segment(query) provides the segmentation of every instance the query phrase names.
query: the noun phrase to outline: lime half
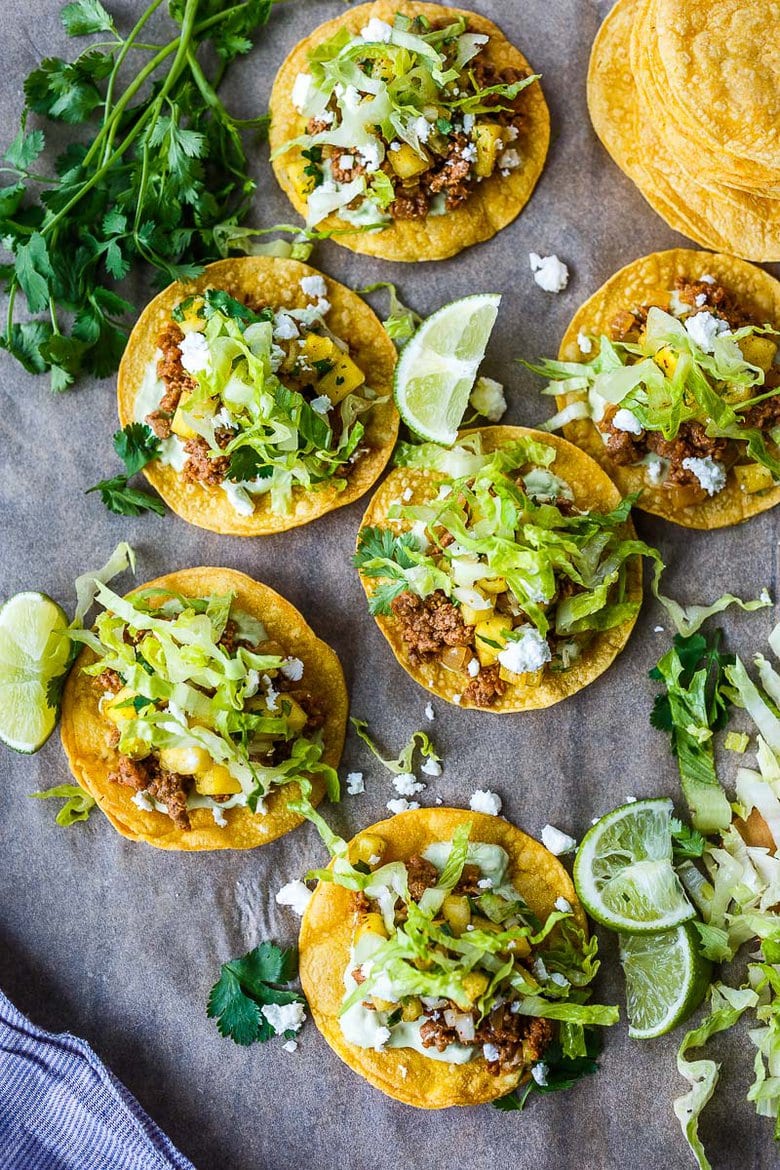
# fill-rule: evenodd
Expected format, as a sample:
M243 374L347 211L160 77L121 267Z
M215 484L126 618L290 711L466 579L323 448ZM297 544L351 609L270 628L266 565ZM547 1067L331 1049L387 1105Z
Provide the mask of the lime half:
M598 922L622 933L646 933L670 929L694 917L695 911L688 899L673 866L670 822L673 806L669 799L648 799L620 806L604 816L590 829L581 842L574 864L574 879L578 894L587 911Z
M626 982L626 998L630 1037L637 1039L650 1039L666 1034L688 1018L704 999L710 982L713 965L700 954L696 929L690 921L672 930L654 934L620 935L620 956Z
M0 740L16 751L30 753L37 751L49 737L56 723L57 707L48 705L47 692L49 683L61 675L68 664L70 643L67 633L68 620L62 609L46 595L36 592L23 592L9 599L0 610Z
M496 318L501 298L499 294L476 294L447 304L425 320L403 349L396 370L393 394L402 419L415 434L426 440L447 445L454 443Z

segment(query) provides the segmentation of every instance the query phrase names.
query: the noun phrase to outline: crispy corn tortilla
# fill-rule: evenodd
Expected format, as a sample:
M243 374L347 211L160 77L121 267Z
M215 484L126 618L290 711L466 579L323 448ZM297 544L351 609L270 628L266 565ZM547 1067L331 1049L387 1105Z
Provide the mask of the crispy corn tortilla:
M625 646L635 623L636 618L609 630L596 633L579 658L568 670L555 673L545 670L539 686L508 684L505 693L489 708L479 707L462 699L456 704L464 708L472 707L486 713L502 714L549 707L579 691L602 674ZM493 451L510 442L529 436L556 449L556 457L549 469L569 483L574 493L574 502L581 507L607 513L619 505L621 496L609 477L581 450L559 436L513 426L492 426L480 429L484 450ZM411 489L409 507L430 501L443 477L440 473L404 467L393 470L373 496L361 523L361 529L368 526L386 526L389 507ZM392 615L379 615L375 618L399 663L420 685L440 698L452 703L463 693L469 681L462 673L448 670L436 661L412 665L397 621ZM642 568L640 558L634 557L628 563L627 597L639 600L642 595ZM368 598L376 587L376 580L361 575L361 581ZM412 526L403 520L392 527L398 533ZM626 526L627 536L635 536L630 520ZM463 431L461 437L476 432Z
M677 275L696 279L703 274L710 274L737 298L762 323L780 325L780 282L761 269L734 257L685 249L672 249L639 259L620 270L577 311L561 342L559 358L564 361L586 361L577 341L579 333L599 335L606 332L619 310L657 302L673 288ZM643 467L619 466L610 459L596 426L588 418L571 422L563 429L566 437L598 461L615 482L622 495L642 492L636 507L689 528L710 529L736 524L772 507L780 500L780 485L763 493L747 494L741 490L734 474L730 471L724 491L680 510L667 488L648 484ZM559 409L574 399L575 394L557 397Z
M366 382L385 400L361 418L366 427L365 440L372 450L365 454L348 477L346 489L339 491L333 484L320 490L295 490L291 512L282 516L272 512L268 495L258 496L252 516L241 516L234 510L221 488L186 482L181 473L154 460L142 472L176 514L192 524L222 534L253 536L277 533L305 524L360 497L377 479L389 459L397 437L399 420L392 396L392 381L396 358L395 348L374 312L355 292L325 276L331 308L325 322L336 335L349 343L354 359L366 375ZM270 307L301 308L311 303L299 287L302 277L322 274L298 261L267 257L248 257L220 261L207 266L198 280L170 285L145 308L132 332L118 373L118 408L122 426L134 421L135 400L150 360L154 357L160 331L171 319L171 311L183 298L211 287L224 290L237 299L266 303Z
M463 205L442 215L419 220L399 220L380 232L351 232L349 223L332 214L318 226L318 230L337 230L335 241L351 250L391 260L410 262L448 258L467 247L491 238L516 218L530 198L546 159L550 135L549 112L538 82L524 90L525 127L516 145L525 163L505 176L496 173L482 182ZM293 49L277 73L270 101L271 124L269 139L276 178L297 211L305 218L308 200L299 191L305 161L298 146L273 157L288 142L306 132L306 122L292 104L292 89L298 74L308 72L308 52L346 26L355 35L374 17L391 23L397 12L412 17L423 14L433 21L451 21L461 16L468 18L470 30L491 37L483 57L500 70L507 68L533 72L527 60L494 23L472 11L407 0L379 0L353 9L319 27Z
M119 756L109 737L110 723L99 714L99 695L93 679L83 673L83 668L96 660L93 652L85 647L72 668L63 696L61 726L62 741L72 771L79 784L96 799L98 805L122 836L166 849L186 851L251 848L272 841L299 825L303 818L289 811L288 804L301 796L296 783L277 789L266 799L267 813L254 815L248 808L226 809L227 827L216 826L210 809L190 809L191 831L180 830L166 814L141 810L132 801L132 789L109 780L109 774L116 768ZM271 589L232 569L203 567L177 571L138 587L168 589L193 597L233 592L235 606L262 621L270 640L278 642L290 654L304 662L303 684L326 713L323 760L335 768L339 763L344 741L348 709L348 698L341 665L334 651L315 635L295 607ZM319 803L325 793L321 779L313 778L312 802Z
M301 982L315 1023L330 1047L347 1065L388 1096L418 1108L433 1109L487 1102L512 1091L528 1074L527 1068L492 1076L481 1056L461 1066L433 1060L410 1048L379 1051L362 1048L347 1042L340 1028L339 1013L344 994L343 977L347 967L355 920L351 892L333 883L319 883L303 915L299 943L299 966ZM502 818L450 808L427 808L405 812L364 829L364 833L377 834L388 842L383 861L404 861L438 841L448 841L461 824L472 822L471 840L500 846L510 855L509 877L530 907L543 922L555 908L555 900L563 896L572 906L577 924L587 931L586 919L567 871L541 844Z
M766 262L780 259L780 200L730 186L685 170L685 152L676 152L658 132L654 107L651 117L640 99L630 62L631 33L642 11L639 0L619 0L602 24L592 49L588 77L588 105L593 126L606 149L617 164L637 186L650 205L674 228L705 246L758 261Z

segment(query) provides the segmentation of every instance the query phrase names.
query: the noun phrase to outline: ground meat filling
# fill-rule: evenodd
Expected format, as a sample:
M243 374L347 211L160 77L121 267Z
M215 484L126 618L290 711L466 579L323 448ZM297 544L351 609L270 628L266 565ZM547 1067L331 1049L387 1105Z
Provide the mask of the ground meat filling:
M109 774L108 780L133 788L136 792L148 792L149 796L166 806L168 814L179 829L189 831L191 827L187 806L187 798L191 777L180 776L163 768L155 757L149 757L143 760L134 760L120 754L116 771Z
M620 407L611 405L596 425L603 435L607 454L616 465L634 465L641 462L651 451L669 462L665 483L677 487L700 488L699 480L691 470L682 465L689 458L710 458L730 466L739 456L738 444L731 440L708 436L704 426L696 421L683 422L675 438L666 441L660 432L643 430L637 435L622 430L615 426L614 417ZM735 330L756 322L722 285L679 277L675 281L674 291L679 302L691 308L691 315L701 312L707 312L728 322L730 329ZM649 305L619 310L607 331L612 341L637 342L646 322ZM744 425L762 430L770 430L780 423L780 398L774 397L757 404L743 415ZM771 370L766 379L767 388L780 384L780 375Z
M188 458L184 466L182 474L185 481L210 486L218 486L225 480L229 468L230 460L227 456L212 457L206 440L199 436L193 439L188 439L183 445Z
M417 903L428 888L435 886L438 880L438 871L432 863L418 855L412 855L406 862L408 877L408 885L410 896Z
M433 659L448 647L472 645L474 640L474 628L465 624L459 610L446 596L442 590L438 590L423 599L409 592L401 593L391 604L392 613L400 623L402 637L407 647L410 661L414 665Z
M549 1020L526 1016L511 1011L509 1003L496 1007L476 1028L476 1039L478 1043L492 1045L498 1052L497 1060L488 1061L488 1071L496 1075L540 1060L553 1037L553 1029Z
M191 393L196 387L195 382L182 366L179 344L184 339L184 333L175 322L171 322L163 328L157 339L157 345L161 353L157 366L157 375L166 387L158 408L144 419L158 438L165 439L171 436L171 422L183 393Z
M507 688L507 683L500 678L500 668L498 664L482 667L479 673L467 686L463 692L462 699L477 706L484 707L492 706L497 700L503 696Z
M420 1026L420 1038L424 1048L434 1048L440 1053L444 1053L450 1044L459 1043L457 1030L446 1023L441 1012L437 1011Z

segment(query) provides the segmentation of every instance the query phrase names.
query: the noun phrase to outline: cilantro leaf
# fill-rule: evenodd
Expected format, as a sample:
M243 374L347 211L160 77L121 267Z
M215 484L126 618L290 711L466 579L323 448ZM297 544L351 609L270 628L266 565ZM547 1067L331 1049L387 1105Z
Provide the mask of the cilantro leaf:
M60 18L67 34L71 36L80 36L105 31L111 31L115 28L112 19L99 0L74 0L74 2L66 4L61 11Z
M273 1004L305 1003L302 995L283 986L290 983L297 975L297 956L293 949L282 950L271 942L264 941L240 959L232 960L222 965L219 979L211 990L207 1005L207 1017L216 1019L219 1032L224 1037L229 1038L246 1047L256 1041L265 1042L275 1034L272 1027L261 1011L262 1005Z
M706 845L705 839L701 833L684 824L676 818L672 818L670 823L674 855L676 861L688 858L698 858L702 856Z
M91 811L96 805L95 799L78 786L65 784L42 791L31 793L30 797L38 799L64 799L65 803L56 816L56 823L62 827L69 827L75 823L87 820Z
M565 1056L559 1040L552 1042L545 1052L543 1058L537 1065L544 1065L546 1084L540 1084L532 1077L521 1087L493 1102L493 1107L501 1111L521 1111L532 1094L537 1093L543 1094L568 1090L585 1077L598 1071L599 1065L596 1059L601 1052L602 1044L601 1035L594 1029L586 1027L584 1031L585 1035L585 1054L574 1057Z
M19 246L16 251L15 274L20 287L26 296L30 313L37 313L47 309L49 304L49 279L54 276L45 239L40 232L33 232L28 243Z
M158 456L160 449L160 440L146 423L139 423L135 422L128 425L113 434L113 444L116 452L125 464L128 477L135 474Z
M415 547L415 538L410 532L396 535L389 530L377 527L366 527L360 531L357 550L353 557L353 563L365 577L382 579L382 583L374 589L369 600L369 610L374 615L389 614L392 600L410 588L404 570L413 567L415 562L409 551Z
M4 158L12 167L17 168L21 171L26 171L30 166L40 155L44 148L45 140L43 131L39 129L26 133L24 124L16 137L5 153Z
M247 481L258 478L269 478L273 473L273 469L263 462L262 456L250 445L246 444L238 447L231 454L227 475L228 479L238 482Z
M98 491L105 506L114 513L124 515L137 516L147 511L152 511L160 515L165 515L165 505L161 499L144 491L129 487L127 475L120 475L101 481L86 491L85 495Z

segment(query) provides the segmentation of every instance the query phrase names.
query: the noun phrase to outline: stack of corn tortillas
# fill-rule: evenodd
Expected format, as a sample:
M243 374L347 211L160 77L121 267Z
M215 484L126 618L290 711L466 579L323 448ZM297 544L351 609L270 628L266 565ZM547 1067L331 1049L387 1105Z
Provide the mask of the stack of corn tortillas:
M780 43L775 32L780 25L779 0L619 0L602 26L592 51L587 95L593 124L606 149L670 226L708 247L758 261L780 260Z

